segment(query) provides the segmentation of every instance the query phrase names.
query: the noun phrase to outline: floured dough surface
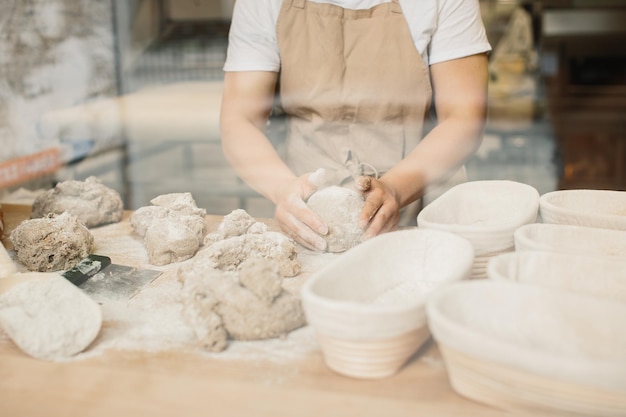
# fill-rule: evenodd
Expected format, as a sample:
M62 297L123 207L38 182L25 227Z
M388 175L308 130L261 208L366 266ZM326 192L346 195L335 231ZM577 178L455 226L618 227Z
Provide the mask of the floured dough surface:
M283 335L304 325L305 318L299 297L282 288L282 278L275 263L265 258L252 257L243 262L237 271L225 271L215 268L209 258L196 258L179 268L178 275L183 284L182 302L184 319L193 328L199 343L208 351L220 351L226 348L229 338L237 340L253 340L273 338Z
M207 262L212 262L213 267L222 270L237 270L243 262L250 258L265 258L275 263L281 276L290 277L297 275L301 269L301 265L298 259L298 249L294 241L280 232L269 231L266 225L257 221L242 209L237 209L225 217L218 227L217 232L209 234L204 239L205 248L198 253L196 257L205 258Z
M123 202L118 192L102 184L98 178L90 177L83 181L71 180L58 183L54 188L43 193L36 198L32 206L32 218L41 218L46 216L50 213L59 214L66 212L78 217L88 228L121 221L123 212Z
M35 279L25 281L16 285L0 296L0 325L14 343L23 351L29 355L39 359L57 360L70 357L86 349L99 334L102 323L102 313L97 303L60 275L52 274L24 273L20 275L26 278L35 275Z
M130 216L130 223L136 233L144 238L144 244L148 253L150 263L154 265L163 265L186 260L194 256L202 244L206 230L206 224L205 220L206 210L198 208L195 201L190 193L173 193L159 196L150 201L153 205L139 208Z
M330 186L317 191L308 199L307 204L328 226L328 234L324 236L327 242L327 252L342 252L355 246L360 242L363 231L358 224L359 216L364 205L365 201L361 194L353 190L347 188L336 186Z
M94 237L77 217L66 212L59 215L51 214L43 218L25 220L12 231L10 238L16 252L17 259L30 271L49 272L67 270L72 268L93 251L94 245Z

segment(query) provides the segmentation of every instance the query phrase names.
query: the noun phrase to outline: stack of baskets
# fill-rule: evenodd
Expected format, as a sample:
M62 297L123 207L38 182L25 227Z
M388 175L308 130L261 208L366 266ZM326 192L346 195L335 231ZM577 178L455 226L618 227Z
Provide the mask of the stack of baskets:
M533 186L517 182L502 180L487 180L463 183L452 188L423 209L417 217L418 227L436 229L452 232L465 238L473 245L475 252L474 262L470 279L487 278L487 263L493 256L515 250L513 235L516 229L523 225L536 222L539 208L539 193Z

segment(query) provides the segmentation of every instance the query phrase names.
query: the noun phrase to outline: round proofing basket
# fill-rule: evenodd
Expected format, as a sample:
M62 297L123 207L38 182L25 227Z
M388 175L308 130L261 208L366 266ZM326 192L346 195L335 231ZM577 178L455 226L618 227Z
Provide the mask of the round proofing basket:
M621 230L626 230L626 192L622 191L578 189L580 190L560 190L547 193L542 195L539 200L540 208L540 215L544 223L576 225Z
M513 247L511 249L504 251L486 254L475 256L471 272L470 279L484 279L488 278L487 268L490 260L494 257L504 253L508 253L513 251Z
M626 235L623 231L571 225L536 223L522 226L514 232L515 250L528 250L549 251L594 256L601 256L626 259Z
M442 288L431 296L427 304L427 315L431 331L441 350L453 389L462 395L479 402L530 415L555 411L571 415L626 416L626 320L626 304L584 295L528 285L483 280L462 282Z
M577 292L590 295L608 298L626 303L626 260L585 255L540 251L519 251L497 256L490 261L487 268L488 277L494 280L514 282Z
M327 365L338 373L359 378L381 378L394 374L429 336L424 308L427 297L438 287L467 278L473 261L473 250L471 244L464 239L451 233L434 230L411 229L383 234L352 248L309 278L302 288L302 301L307 321L316 331Z
M510 181L491 180L489 181L473 181L457 185L447 191L437 199L422 209L417 218L418 227L449 231L468 239L473 246L477 256L496 252L509 250L514 247L513 232L522 225L537 221L539 202L539 194L535 188L526 184Z

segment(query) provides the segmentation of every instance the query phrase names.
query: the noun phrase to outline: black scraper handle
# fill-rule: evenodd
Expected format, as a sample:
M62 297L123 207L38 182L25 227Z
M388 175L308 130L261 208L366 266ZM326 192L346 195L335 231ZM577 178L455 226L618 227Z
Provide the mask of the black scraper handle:
M64 272L62 275L76 286L80 285L92 277L111 264L111 258L104 256L91 254L71 269Z

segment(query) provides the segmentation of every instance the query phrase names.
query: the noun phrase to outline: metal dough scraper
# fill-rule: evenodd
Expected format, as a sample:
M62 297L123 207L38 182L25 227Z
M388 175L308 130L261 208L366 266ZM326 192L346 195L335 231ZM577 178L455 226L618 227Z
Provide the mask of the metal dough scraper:
M130 299L134 296L145 286L161 275L162 271L149 270L114 264L109 257L99 255L91 254L70 270L65 271L62 275L71 282L97 301L116 299Z

